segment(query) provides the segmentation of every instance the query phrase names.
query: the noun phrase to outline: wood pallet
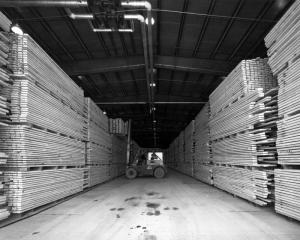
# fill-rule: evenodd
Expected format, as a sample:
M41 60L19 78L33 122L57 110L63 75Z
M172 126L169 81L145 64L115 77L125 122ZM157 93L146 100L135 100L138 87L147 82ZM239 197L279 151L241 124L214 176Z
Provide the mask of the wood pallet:
M275 211L286 216L296 219L300 221L300 169L276 169L275 172Z
M11 209L12 213L21 213L38 207L57 200L81 191L83 190L84 168L74 168L70 169L61 169L37 171L17 172L19 171L9 171L5 172L5 176L9 179L9 185L5 186L5 193L8 197L8 205Z

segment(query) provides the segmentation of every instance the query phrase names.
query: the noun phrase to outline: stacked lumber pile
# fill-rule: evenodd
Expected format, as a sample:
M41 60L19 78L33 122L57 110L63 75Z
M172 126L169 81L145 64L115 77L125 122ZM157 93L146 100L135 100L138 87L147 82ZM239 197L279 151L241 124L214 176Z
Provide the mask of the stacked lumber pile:
M248 60L244 60L239 63L236 67L224 80L213 93L209 96L210 103L210 107L211 115L214 116L225 108L229 106L234 102L238 100L242 96L247 95L258 89L262 89L266 91L273 88L277 85L274 79L270 68L268 65L267 59L262 59L258 58L256 59Z
M195 148L194 139L195 123L193 119L187 126L184 130L184 161L182 169L180 169L180 171L190 176L193 176L193 174L194 168L193 170L194 162L194 150Z
M274 174L273 170L263 170L248 168L225 166L217 166L217 165L213 167L214 185L219 188L231 193L235 195L248 200L262 206L265 206L272 201L273 197L273 191L270 190L270 186L274 184L273 182L274 178Z
M108 131L108 119L106 115L102 111L90 98L85 98L87 113L87 132L88 132L86 149L87 153L86 165L88 166L89 172L89 176L90 186L91 186L107 181L109 178L109 170L112 158L112 138Z
M209 121L210 111L209 105L207 102L196 117L195 120L195 144L194 167L194 177L199 180L209 184L213 184L212 172L211 157L211 149L209 125Z
M300 206L300 169L276 169L275 172L275 211L279 213L296 219L300 221L300 210L299 212Z
M12 80L9 75L11 71L8 65L8 57L10 45L10 39L6 36L5 32L9 32L11 24L10 20L6 18L6 16L0 12L0 127L8 126L10 120L9 116L10 106L9 101L10 103L10 93L12 84ZM2 167L6 166L8 157L7 153L2 147L3 141L0 145L0 221L8 217L10 214L7 208L7 198L4 192L4 187L7 182L7 178L5 178L3 170L1 170Z
M272 87L276 86L276 81L272 74L270 69L267 64L267 59L255 59L251 60L243 60L228 76L210 96L210 108L211 112L209 124L212 154L212 161L215 166L213 169L214 184L220 188L261 205L267 204L271 201L272 195L272 184L269 184L273 175L269 173L269 167L275 167L277 163L276 153L276 121L278 120L277 97L278 90ZM267 182L262 184L267 187L268 194L261 195L256 183L257 181L256 174L269 175L264 178ZM258 172L256 167L260 167Z
M110 176L111 178L115 178L124 174L125 174L126 165L127 151L127 137L125 136L112 135L112 161L110 167Z
M13 213L21 213L80 191L83 187L83 178L85 159L85 147L84 140L86 140L84 110L84 93L28 35L21 35L10 34L6 35L10 40L9 62L8 66L12 71L13 83L11 93L11 116L12 124L7 127L0 127L0 138L3 143L0 147L1 151L7 152L8 157L5 169L5 176L9 181L9 185L4 188L8 198L8 204L11 208ZM66 173L76 171L76 176ZM53 191L53 186L57 187L57 191ZM66 169L77 167L73 170ZM62 191L57 186L62 186Z
M12 181L5 190L8 196L9 207L11 207L13 213L21 213L52 202L79 192L83 190L83 168L64 168L62 169L58 168L56 169L29 171L7 171L6 176Z
M300 207L299 203L300 195L300 155L299 140L300 100L299 95L300 85L299 81L300 71L300 1L296 0L293 4L265 38L265 43L268 49L269 63L274 74L278 79L279 88L278 95L278 113L282 118L278 123L277 144L278 154L278 163L281 164L283 169L276 169L275 174L275 210L284 215L300 220Z
M117 118L115 119L109 119L109 132L112 134L127 135L128 131L128 122L124 122L121 118Z
M194 169L194 178L195 178L203 182L208 184L213 185L213 167L215 167L211 164L204 164L197 162L195 162Z

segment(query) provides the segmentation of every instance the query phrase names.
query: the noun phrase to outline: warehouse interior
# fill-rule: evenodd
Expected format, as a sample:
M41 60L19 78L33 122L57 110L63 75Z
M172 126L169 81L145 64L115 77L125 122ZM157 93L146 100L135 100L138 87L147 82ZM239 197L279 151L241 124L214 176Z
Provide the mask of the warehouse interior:
M118 0L0 0L0 239L137 239L141 240L186 239L300 239L300 199L299 92L300 60L300 0L154 0L144 1ZM157 161L153 161L152 153L156 153Z

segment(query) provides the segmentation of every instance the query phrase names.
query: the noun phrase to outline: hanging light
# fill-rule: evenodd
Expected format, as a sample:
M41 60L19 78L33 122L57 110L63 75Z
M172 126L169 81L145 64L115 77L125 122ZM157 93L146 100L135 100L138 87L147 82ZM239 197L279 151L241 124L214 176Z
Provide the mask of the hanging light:
M155 23L155 21L153 17L151 19L151 25L154 25ZM148 17L147 19L146 17L145 22L148 26L149 22Z
M103 114L106 115L108 113L105 111L103 111Z
M23 35L23 31L19 25L17 24L13 24L11 27L11 31L16 34L19 35Z
M150 87L156 87L156 83L152 82L151 84L150 82Z

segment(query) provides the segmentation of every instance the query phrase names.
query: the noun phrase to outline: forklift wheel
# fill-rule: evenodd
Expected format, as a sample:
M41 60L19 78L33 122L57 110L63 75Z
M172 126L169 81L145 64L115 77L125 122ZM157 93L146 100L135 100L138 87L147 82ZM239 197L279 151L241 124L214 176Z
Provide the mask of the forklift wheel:
M157 178L164 178L165 176L165 172L164 168L160 167L156 167L158 168L155 168L154 173L154 177Z
M137 174L137 173L136 169L132 168L128 168L126 171L126 176L128 179L132 179L136 178Z

